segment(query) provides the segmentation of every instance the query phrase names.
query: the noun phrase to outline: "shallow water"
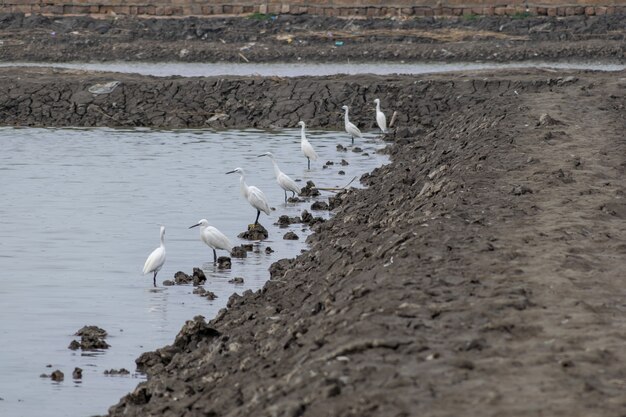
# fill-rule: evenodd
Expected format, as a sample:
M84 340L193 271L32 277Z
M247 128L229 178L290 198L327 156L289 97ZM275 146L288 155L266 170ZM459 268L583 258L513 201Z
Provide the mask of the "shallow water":
M256 158L260 152L273 151L282 170L294 178L311 179L319 186L339 186L385 162L387 158L374 152L384 145L371 134L368 141L358 145L371 155L336 151L337 143L350 144L345 133L311 132L308 137L321 156L307 172L306 161L299 151L299 130L268 132L251 130L218 132L193 130L169 131L90 129L26 129L0 128L0 167L2 199L0 203L0 339L0 416L81 416L101 414L144 378L136 373L134 361L142 352L170 344L184 322L199 314L212 319L233 292L260 289L269 276L267 269L277 259L296 256L305 246L301 224L284 230L272 225L281 214L297 215L311 203L284 204L283 192L275 182L269 158ZM269 230L270 238L256 246L260 253L250 253L247 259L233 259L232 271L217 271L212 264L212 251L199 240L199 230L187 228L204 217L238 244L243 242L235 236L254 220L255 212L239 194L238 176L224 173L238 166L249 169L248 183L263 189L275 210L269 218L262 214L261 221ZM219 296L212 302L191 293L192 286L152 287L152 277L140 275L146 256L159 244L159 224L166 224L167 260L157 279L159 284L180 269L190 274L192 267L203 265L208 281L205 287ZM109 350L89 355L67 349L76 331L84 325L97 325L109 331ZM59 369L65 373L65 382L56 383L38 376ZM131 371L130 377L106 377L103 370L123 367ZM282 235L292 229L302 238L298 241L282 241ZM73 367L83 368L83 381L72 381ZM245 278L243 286L226 282L237 275ZM336 163L328 169L321 169L327 159ZM343 157L350 163L347 167L336 165ZM266 256L264 247L271 246L276 252ZM343 168L345 176L337 174Z
M404 63L400 62L382 63L265 63L256 64L210 63L187 63L169 62L159 63L137 62L67 63L32 63L6 62L0 63L0 67L17 66L67 68L94 71L106 71L126 73L134 73L157 76L222 76L226 75L243 76L253 75L290 77L305 76L321 76L341 74L376 74L380 75L395 74L420 74L459 71L469 71L485 69L530 68L576 69L606 71L618 71L626 69L626 65L622 63L592 61L594 62L540 62L486 63Z

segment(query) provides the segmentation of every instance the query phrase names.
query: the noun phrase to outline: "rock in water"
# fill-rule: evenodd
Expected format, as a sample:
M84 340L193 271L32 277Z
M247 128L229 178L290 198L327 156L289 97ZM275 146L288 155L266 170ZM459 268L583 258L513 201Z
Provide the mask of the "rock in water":
M298 240L299 238L296 233L289 231L291 232L287 232L283 237L284 240Z
M218 269L230 269L232 264L231 259L231 258L223 256L222 256L217 259Z
M248 230L239 234L238 237L248 240L263 240L268 238L269 234L267 230L260 224L255 225L249 225Z
M82 369L76 366L72 374L73 379L82 379Z
M63 372L59 370L55 370L50 376L50 378L54 381L55 381L59 382L64 380L64 376Z
M313 182L309 180L308 182L307 180L306 186L301 189L301 191L300 195L310 197L315 196L319 196L320 194L319 190L318 190Z
M233 248L231 252L231 256L235 258L246 258L247 256L247 250L241 245L242 246L237 246Z

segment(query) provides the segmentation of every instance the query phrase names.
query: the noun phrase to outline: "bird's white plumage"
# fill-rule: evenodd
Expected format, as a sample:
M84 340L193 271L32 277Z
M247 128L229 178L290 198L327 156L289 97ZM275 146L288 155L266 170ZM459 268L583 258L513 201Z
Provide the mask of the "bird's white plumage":
M346 131L351 137L353 142L355 137L362 138L362 134L360 130L354 124L349 121L349 110L348 106L344 105L342 107L345 112L344 122Z
M314 149L306 137L305 130L305 124L302 120L298 123L301 127L301 149L304 155L309 159L314 161L318 159L318 156Z
M268 215L270 214L270 207L267 199L262 191L258 188L254 186L249 186L245 181L245 171L241 168L237 168L230 172L235 172L240 174L240 189L241 193L248 202L256 209L263 212Z
M386 117L384 113L380 110L380 101L378 98L373 101L376 103L376 118L377 124L383 133L387 133L387 126Z
M166 258L166 254L164 242L165 226L161 226L160 231L160 246L153 251L148 257L144 265L143 270L143 275L153 272L157 272L161 269L165 262Z
M226 250L230 252L232 250L233 246L229 239L220 231L216 228L210 225L206 219L201 219L198 223L200 227L200 236L202 241L212 249L217 249Z
M265 156L269 156L273 165L276 180L278 184L285 192L290 191L297 194L301 191L296 182L283 172L281 171L276 162L272 153L266 152L258 157Z

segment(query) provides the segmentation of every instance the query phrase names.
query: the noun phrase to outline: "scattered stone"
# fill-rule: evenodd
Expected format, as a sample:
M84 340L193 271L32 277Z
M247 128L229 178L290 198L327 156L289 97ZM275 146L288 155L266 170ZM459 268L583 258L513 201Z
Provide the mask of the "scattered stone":
M223 256L219 257L218 257L217 261L218 269L230 269L232 265L231 258Z
M193 269L193 285L195 286L202 285L207 280L206 276L202 270L202 269L195 267Z
M163 286L171 286L175 285L175 282L171 280L164 280L162 283Z
M325 165L324 166L323 164L322 169L326 169L329 167Z
M193 281L193 277L188 275L181 271L177 271L179 272L176 272L174 277L176 285L187 284L191 283Z
M310 226L315 225L313 224L321 223L325 221L322 217L315 217L310 213L306 210L303 210L302 215L301 213L302 222Z
M238 237L243 239L250 240L263 240L268 238L269 234L267 230L260 224L254 225L248 225L248 230L239 234Z
M344 166L345 166L349 165L348 161L347 161L344 159L341 160L341 165Z
M341 175L345 175L345 171L341 170L337 172L339 173L337 174Z
M274 250L270 247L269 246L265 248L265 252L266 254L270 254L274 252Z
M105 330L95 326L85 326L75 333L76 336L81 336L81 340L80 343L74 339L67 348L74 350L80 349L85 350L97 350L106 349L110 347L105 341L107 334Z
M328 210L329 208L329 204L323 201L315 201L311 206L311 210Z
M336 146L336 150L339 151L343 152L347 151L347 147L346 149L343 145L339 144Z
M290 203L296 203L303 202L304 200L297 197L289 197L287 201Z
M246 258L247 256L247 251L242 245L238 246L235 246L231 251L231 256L234 258Z
M54 381L55 381L59 382L64 380L64 376L63 372L59 370L55 370L50 376L50 378Z
M216 299L217 298L218 298L216 294L210 291L206 291L206 292L203 296L209 300L211 301Z
M358 147L354 147L352 150L352 152L359 153L363 152L362 148Z
M240 246L248 252L253 251L253 244L243 244Z
M302 223L302 219L301 218L297 216L293 217L290 217L286 215L281 215L278 220L277 225L279 225L279 227L286 227L292 224Z
M309 180L308 182L307 180L306 186L301 189L300 195L308 197L319 196L320 194L319 190L318 190L313 182Z
M52 364L48 364L47 366L46 364L46 368L52 368Z
M564 125L564 123L556 119L552 118L549 114L545 113L540 116L539 121L537 125L540 126Z
M193 289L193 294L204 295L206 292L206 290L202 287L200 286Z
M515 186L514 186L511 192L514 195L520 195L533 193L532 189L528 188L530 187L517 185Z
M334 162L332 161L327 161L325 164L325 166L329 166L334 165Z
M118 369L120 370L113 369L107 370L104 371L104 375L110 376L125 375L129 375L130 373L127 369L123 368Z
M73 379L82 379L82 369L76 366L72 374Z
M228 281L229 283L236 284L243 284L244 282L244 278L242 277L236 277Z
M343 195L344 197L346 195L345 191L329 197L328 201L329 205L328 210L332 210L339 206L342 203L343 199Z
M299 238L294 232L290 231L283 236L284 241L285 240L298 240Z

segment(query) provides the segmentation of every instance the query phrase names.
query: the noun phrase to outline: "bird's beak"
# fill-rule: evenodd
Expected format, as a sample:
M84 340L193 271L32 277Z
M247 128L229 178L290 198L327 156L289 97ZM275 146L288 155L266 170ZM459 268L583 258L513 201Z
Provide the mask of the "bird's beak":
M233 170L231 171L225 173L228 174L229 174L237 172Z
M200 225L200 223L198 223L194 225L189 227L189 229L196 227Z

